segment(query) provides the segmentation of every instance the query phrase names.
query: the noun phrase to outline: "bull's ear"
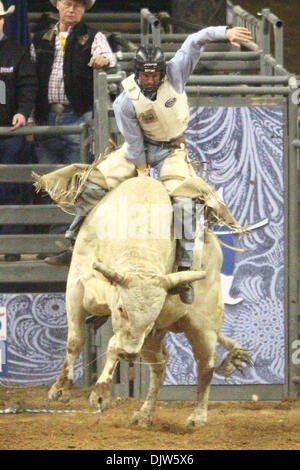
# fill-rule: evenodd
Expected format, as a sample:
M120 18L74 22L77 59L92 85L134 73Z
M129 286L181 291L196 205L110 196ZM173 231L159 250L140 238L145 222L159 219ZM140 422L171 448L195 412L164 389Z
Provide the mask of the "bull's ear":
M188 271L182 271L174 273L171 273L165 276L164 277L162 281L163 283L163 287L167 290L180 286L180 285L188 282L192 282L203 279L206 275L206 271L192 271L186 270Z
M114 282L120 285L125 285L126 280L125 275L120 274L115 271L103 263L101 262L95 261L93 264L93 268L102 273L109 281Z

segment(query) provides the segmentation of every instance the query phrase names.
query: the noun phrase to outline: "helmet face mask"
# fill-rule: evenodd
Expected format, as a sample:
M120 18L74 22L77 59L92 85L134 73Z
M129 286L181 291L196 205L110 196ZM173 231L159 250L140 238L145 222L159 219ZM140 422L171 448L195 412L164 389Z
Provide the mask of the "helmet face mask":
M149 95L155 93L160 85L166 73L166 65L164 56L163 52L159 47L155 47L151 45L152 46L143 46L138 49L136 53L135 62L135 77L141 87L144 94ZM160 74L160 81L155 80L155 84L149 85L140 80L141 74L152 74L157 76L158 71Z

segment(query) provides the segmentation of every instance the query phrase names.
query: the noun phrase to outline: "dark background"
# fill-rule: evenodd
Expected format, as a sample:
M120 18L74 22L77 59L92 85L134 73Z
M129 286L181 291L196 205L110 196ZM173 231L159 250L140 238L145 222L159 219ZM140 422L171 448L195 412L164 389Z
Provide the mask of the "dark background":
M170 10L171 6L172 0L145 0L141 1L137 0L132 1L118 0L96 0L95 4L89 12L98 12L103 11L107 12L112 11L132 11L136 12L143 8L148 8L154 11ZM45 11L56 11L48 0L27 0L28 6L28 10L32 12Z
M232 0L232 3L240 6L249 12L255 15L264 8L268 8L282 20L284 25L284 55L285 59L284 66L291 72L300 75L300 59L299 48L300 26L300 0ZM131 11L138 12L141 8L146 7L154 12L165 10L170 12L173 16L176 15L176 11L180 12L178 19L196 23L195 12L203 9L205 4L211 7L218 4L219 0L135 0L131 1L117 0L97 0L90 12L113 11ZM51 11L56 12L48 0L27 0L29 11ZM180 4L185 7L180 9Z
M300 58L299 49L300 27L300 0L237 0L232 2L239 5L250 13L255 15L264 8L268 8L283 21L284 33L284 66L291 72L300 75Z

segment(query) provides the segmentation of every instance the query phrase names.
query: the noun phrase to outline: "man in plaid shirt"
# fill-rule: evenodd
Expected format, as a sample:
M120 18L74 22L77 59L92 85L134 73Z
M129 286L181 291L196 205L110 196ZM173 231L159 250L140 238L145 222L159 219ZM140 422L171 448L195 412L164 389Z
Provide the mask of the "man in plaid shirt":
M77 125L83 122L88 122L92 120L93 98L93 68L106 70L116 65L116 59L104 35L92 29L82 21L83 14L94 5L95 0L50 0L59 12L59 20L57 24L46 31L39 32L35 34L31 48L31 57L36 64L36 68L39 81L39 91L35 108L34 119L38 125ZM78 162L80 153L80 135L62 135L60 136L39 136L36 151L39 163L53 163L68 164Z

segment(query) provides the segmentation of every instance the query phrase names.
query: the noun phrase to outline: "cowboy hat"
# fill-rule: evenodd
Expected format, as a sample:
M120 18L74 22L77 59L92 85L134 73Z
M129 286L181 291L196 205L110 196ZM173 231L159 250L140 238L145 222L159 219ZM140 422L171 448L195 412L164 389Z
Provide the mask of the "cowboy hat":
M7 11L5 11L4 7L2 2L0 0L0 17L8 16L14 13L15 9L15 6L13 5L9 7Z
M86 10L89 10L94 4L96 0L84 0L84 5L85 3ZM56 7L57 0L50 0L51 4L55 7Z

